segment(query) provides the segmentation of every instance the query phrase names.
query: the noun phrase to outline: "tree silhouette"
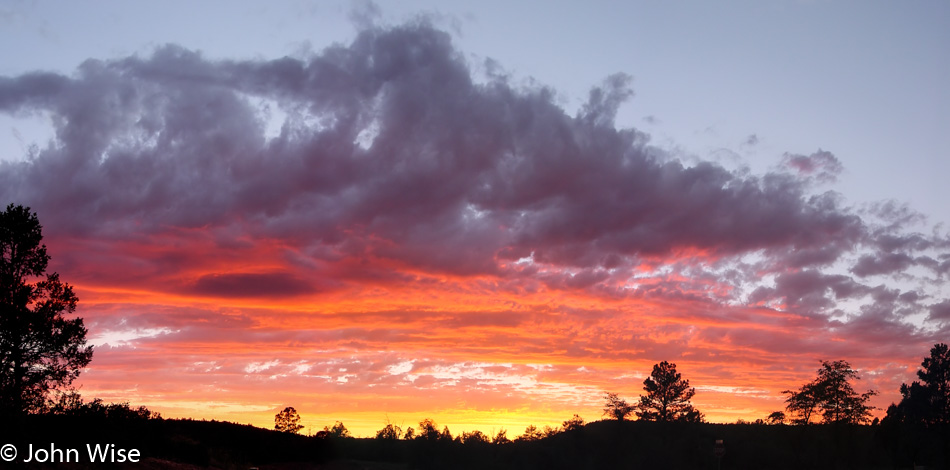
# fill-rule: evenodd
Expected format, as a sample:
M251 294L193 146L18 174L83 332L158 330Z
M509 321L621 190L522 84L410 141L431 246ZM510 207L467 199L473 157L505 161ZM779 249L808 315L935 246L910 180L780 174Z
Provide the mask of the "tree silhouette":
M491 440L492 444L507 444L512 442L507 436L507 431L504 429L500 429Z
M565 432L570 431L581 429L584 427L585 421L578 414L574 414L573 417L567 420L562 423L562 427Z
M350 437L350 432L341 421L336 421L332 427L325 426L323 431L327 433L327 436L337 438L345 438Z
M786 399L786 410L797 417L791 421L796 424L809 424L811 418L819 404L819 399L820 391L815 383L809 383L802 386L797 392L788 390L782 392L790 396Z
M436 423L431 419L427 418L419 423L419 427L418 434L415 435L415 439L430 441L437 441L440 436Z
M474 430L470 432L464 432L460 435L460 439L463 444L486 444L490 442L489 437L479 430Z
M689 401L695 394L695 389L689 387L689 381L682 379L682 375L675 370L677 365L664 361L654 366L651 376L644 380L644 389L648 394L640 397L636 413L640 419L656 421L702 422L704 418L702 413L695 409Z
M920 381L914 381L910 385L902 384L900 390L902 398L899 404L889 407L887 413L887 419L903 421L927 427L950 425L950 349L945 343L938 343L930 350L930 357L924 358L917 374Z
M823 423L845 423L856 424L869 422L872 408L867 403L877 392L871 390L859 395L850 384L850 380L860 378L847 361L830 361L822 361L822 366L818 371L818 377L812 382L803 385L799 391L786 390L782 393L790 395L786 400L788 411L795 413L799 416L798 423L807 424L814 411L821 411Z
M376 439L385 440L397 440L402 436L402 431L400 427L392 424L393 423L387 423L385 427L376 432Z
M528 426L525 430L523 434L515 439L516 442L522 442L535 441L539 440L545 436L534 424Z
M439 436L439 440L442 441L446 442L450 442L454 439L448 427L444 426L442 431Z
M613 418L619 421L622 421L636 410L636 408L633 404L629 404L625 399L621 399L616 393L607 392L605 395L606 403L604 409L604 414Z
M771 413L770 413L766 419L767 424L773 425L777 425L784 424L786 420L786 416L784 412L780 411L776 411Z
M66 319L64 313L74 313L78 300L70 285L61 281L57 273L48 274L43 278L50 258L42 243L42 228L35 213L22 206L10 204L0 215L0 415L29 413L45 410L50 391L68 387L91 360L93 352L92 346L86 346L86 329L81 318Z
M288 406L275 415L275 430L282 432L286 432L295 434L299 432L304 426L300 424L299 425L300 417L294 407L290 407Z

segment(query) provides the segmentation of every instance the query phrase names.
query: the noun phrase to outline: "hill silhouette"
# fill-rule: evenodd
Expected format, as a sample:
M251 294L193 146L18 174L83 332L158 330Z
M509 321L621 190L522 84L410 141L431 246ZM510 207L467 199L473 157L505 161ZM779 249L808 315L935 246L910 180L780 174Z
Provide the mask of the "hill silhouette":
M87 444L115 444L116 448L136 448L142 453L140 462L112 465L116 468L231 469L380 469L582 469L625 468L714 469L721 462L721 468L820 469L876 469L911 468L915 463L930 468L948 468L948 433L936 432L910 443L882 425L805 425L723 424L628 421L599 421L538 440L499 444L440 439L391 440L368 438L334 438L299 435L225 422L165 419L132 419L34 415L4 429L0 435L24 453L30 444L38 448L53 444L58 448L83 448ZM726 451L719 463L713 449L716 440L722 440ZM31 462L22 468L61 468L61 464ZM70 468L101 468L101 464L86 463L85 457L78 463L70 463Z

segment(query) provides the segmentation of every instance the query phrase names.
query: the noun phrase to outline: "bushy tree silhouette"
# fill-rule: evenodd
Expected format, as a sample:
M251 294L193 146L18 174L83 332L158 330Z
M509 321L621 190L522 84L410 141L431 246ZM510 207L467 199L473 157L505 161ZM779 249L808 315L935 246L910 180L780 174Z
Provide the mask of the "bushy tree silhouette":
M463 444L488 444L490 441L489 437L479 430L474 430L470 432L463 432L460 437Z
M288 406L275 415L275 430L282 432L292 433L294 434L298 433L304 426L300 424L300 416L294 407Z
M504 429L500 429L491 440L492 444L508 444L512 442L507 436L507 431Z
M523 434L515 439L516 442L533 441L539 440L544 437L544 433L534 425L529 425L525 430Z
M562 423L562 428L565 432L570 431L581 429L584 427L585 421L578 414L574 414L573 417L567 420Z
M70 285L61 281L57 272L44 275L50 258L42 242L42 228L35 213L28 208L11 204L0 215L0 415L20 414L41 411L46 408L50 392L68 387L91 360L93 352L92 346L86 346L86 329L81 318L66 319L65 313L74 313L78 300Z
M891 421L895 420L925 427L950 426L950 349L947 344L938 343L930 350L930 356L923 360L917 374L920 381L914 381L910 385L902 384L900 390L902 398L899 404L888 407L886 419Z
M619 397L619 395L615 393L607 392L605 396L606 403L604 407L604 414L619 421L623 421L628 416L634 413L636 406Z
M870 418L870 411L874 408L866 403L878 392L871 390L859 395L850 384L850 380L860 378L847 361L822 361L822 365L815 380L802 386L798 391L787 390L782 392L790 396L786 399L787 410L799 416L796 423L807 424L815 411L820 411L823 423L845 423L856 424L868 422Z
M640 397L636 413L640 419L654 421L702 422L704 418L702 413L697 410L691 405L690 400L695 395L695 389L689 387L689 381L682 378L681 374L677 372L675 364L664 361L654 366L651 376L644 380L644 389L648 394Z
M402 436L402 431L400 427L392 424L393 423L387 423L385 427L376 432L376 439L387 440L397 440Z
M432 419L426 418L419 423L419 429L415 436L416 439L430 441L437 441L440 436L436 423Z
M786 401L786 411L797 417L791 420L796 424L808 424L819 405L821 392L816 383L812 382L804 385L797 391L786 390L782 392L789 395Z
M950 424L950 351L947 344L938 343L931 350L931 356L922 360L922 369L918 371L918 376L921 380L922 385L928 390L928 396L932 414L931 419L934 424Z
M772 425L776 425L785 424L786 416L784 412L780 411L777 411L770 413L766 419L766 423Z
M350 432L341 421L336 421L332 427L325 426L323 431L326 432L328 437L339 438L345 438L350 437Z

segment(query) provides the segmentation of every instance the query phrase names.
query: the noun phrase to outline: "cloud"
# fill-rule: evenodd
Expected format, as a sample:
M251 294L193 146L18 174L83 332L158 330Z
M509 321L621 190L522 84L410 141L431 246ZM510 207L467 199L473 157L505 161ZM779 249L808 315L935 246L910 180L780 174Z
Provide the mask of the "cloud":
M808 156L796 154L786 154L783 159L783 164L788 168L807 178L815 180L820 183L827 183L836 181L838 176L843 170L843 166L837 158L830 152L820 150Z
M856 265L852 268L852 272L860 277L864 277L872 275L887 274L906 269L914 264L914 260L909 255L902 253L889 253L878 256L870 255L865 255L861 257Z
M73 77L37 73L6 80L0 88L0 102L5 110L41 110L55 115L57 143L26 164L3 164L4 198L27 202L58 222L49 229L100 234L133 229L160 232L166 227L212 228L238 224L253 237L279 237L299 246L326 246L338 254L383 258L419 268L471 274L498 273L496 258L514 260L534 252L536 261L558 266L603 267L606 259L665 256L682 249L706 249L713 257L785 245L802 251L836 241L855 242L866 227L830 199L808 199L801 181L775 173L759 178L735 174L709 162L687 167L649 145L643 133L613 128L616 109L632 95L628 76L614 75L594 90L577 116L567 116L546 89L516 89L502 78L478 86L446 34L420 24L397 28L365 30L350 46L334 46L308 59L285 58L271 61L215 61L176 46L165 46L146 59L135 57L109 62L87 61ZM268 139L255 100L273 100L286 116L278 136ZM804 172L828 171L837 161L828 152L788 158ZM357 140L369 129L374 136L366 149Z
M305 391L329 386L325 399L378 386L388 398L410 373L430 385L468 391L496 383L521 392L507 381L510 376L558 391L558 384L598 390L619 380L617 367L647 372L655 361L673 359L698 374L712 392L742 386L779 392L801 373L810 375L812 355L850 354L879 365L881 350L903 355L892 344L927 345L947 315L943 284L950 269L950 239L934 228L929 235L911 230L926 220L903 205L888 202L857 210L835 192L818 192L816 185L832 183L844 168L831 152L783 156L780 168L757 176L709 162L685 162L651 144L645 132L615 126L615 114L633 95L628 75L614 74L592 90L576 115L568 114L548 87L517 85L501 73L479 81L449 35L420 21L394 27L369 26L375 8L368 2L362 16L367 25L350 44L337 44L306 57L240 61L212 58L172 44L145 55L107 61L87 60L71 75L36 73L0 78L0 112L49 114L56 138L25 161L0 162L0 199L30 205L40 216L57 271L76 284L91 332L125 332L121 346L97 356L94 377L102 387L119 387L132 358L150 367L135 380L181 372L183 381L209 393L208 376L221 388L242 390L235 403L261 394L260 385L242 382L247 374L264 382L277 375ZM497 398L517 409L537 398ZM196 372L196 363L215 364L213 372ZM524 362L551 365L547 372L525 366ZM483 364L514 364L499 371Z
M855 282L845 275L832 275L824 274L816 270L806 270L797 272L784 273L776 277L774 288L760 287L750 295L750 302L757 303L773 299L780 300L782 308L795 311L810 312L822 312L836 305L835 300L839 300L862 296L868 292L867 287Z
M350 21L360 30L372 29L379 20L381 16L381 11L378 5L374 2L370 0L359 0L354 2L348 16Z
M197 279L193 286L193 292L199 295L226 297L280 297L295 296L315 292L315 286L290 273L223 273L219 274L206 274Z
M950 320L950 300L944 300L944 301L934 304L930 306L930 318L934 320L942 321L946 321Z

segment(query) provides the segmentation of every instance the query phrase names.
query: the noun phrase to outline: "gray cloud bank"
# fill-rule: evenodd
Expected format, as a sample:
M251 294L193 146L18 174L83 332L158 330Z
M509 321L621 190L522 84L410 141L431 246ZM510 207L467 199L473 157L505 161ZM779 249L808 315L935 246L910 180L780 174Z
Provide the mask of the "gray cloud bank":
M38 72L0 79L0 112L49 114L55 127L55 140L24 161L0 163L0 200L32 205L51 236L122 239L204 228L230 240L279 240L325 265L344 259L364 259L429 273L536 280L550 287L592 289L619 295L646 294L643 289L623 287L639 265L668 265L682 273L717 277L715 283L752 285L747 296L724 300L834 314L839 300L869 298L858 314L900 324L900 315L932 311L932 321L947 320L946 301L917 288L943 283L950 268L950 242L945 234L914 232L901 222L914 214L890 202L863 213L846 206L839 194L815 191L816 183L832 182L842 166L830 152L785 156L785 169L758 176L732 172L710 162L688 166L649 144L646 133L614 126L615 112L632 94L627 76L614 75L594 89L577 115L567 115L547 88L515 86L502 76L477 80L449 35L423 23L363 30L351 44L333 46L309 57L251 61L214 60L178 46L163 46L150 56L84 63L72 76ZM268 281L298 294L310 275L249 273L201 277L193 291L219 293ZM275 120L281 125L275 136L268 128ZM904 287L887 284L901 275ZM679 288L668 282L661 292Z

